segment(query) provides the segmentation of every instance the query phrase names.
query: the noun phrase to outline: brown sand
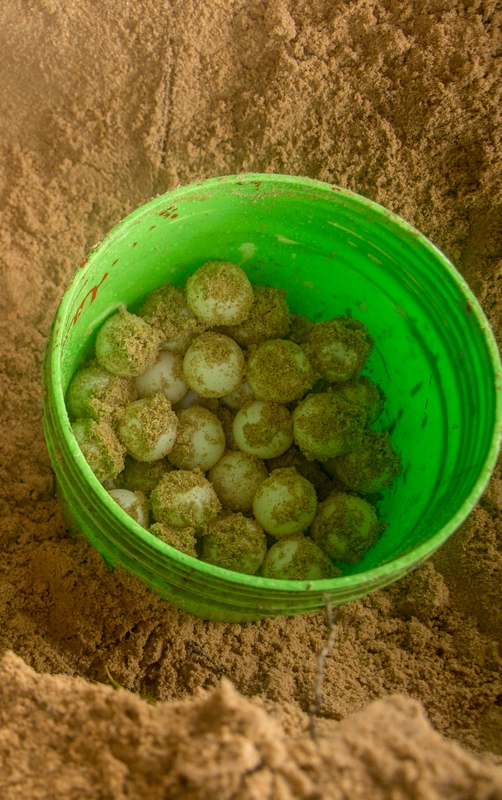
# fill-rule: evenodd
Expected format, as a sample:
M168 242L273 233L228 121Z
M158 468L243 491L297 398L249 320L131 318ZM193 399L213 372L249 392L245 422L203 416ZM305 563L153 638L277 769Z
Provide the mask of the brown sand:
M502 761L501 552L502 478L498 468L477 510L431 562L391 588L340 609L336 642L326 661L319 748L306 740L306 711L313 699L317 657L327 635L323 614L244 625L204 623L167 606L124 572L111 573L85 540L67 537L53 493L52 476L42 433L40 374L44 343L56 305L76 265L108 228L151 195L191 180L243 170L278 171L338 182L383 203L415 224L452 258L482 302L499 339L502 333L501 264L502 227L500 94L502 8L495 0L402 0L212 0L142 0L131 4L5 0L0 7L0 348L2 437L0 443L0 649L11 649L39 673L60 673L92 682L38 675L10 656L1 664L0 795L6 798L87 797L356 798L502 797L502 769L487 763ZM130 694L92 684L109 683L106 668L126 688L170 703L153 708ZM254 702L217 686L223 675ZM202 689L214 692L204 699L185 699ZM475 756L440 737L454 739ZM423 705L435 733L415 701Z
M336 800L394 800L411 797L417 800L495 800L502 797L499 768L480 764L457 745L446 741L430 727L418 702L396 695L372 703L367 710L336 724L322 726L315 744L306 736L306 718L298 713L294 736L260 706L240 696L226 679L218 688L195 698L153 706L129 693L66 678L37 674L10 652L0 665L0 720L5 726L0 737L4 800L20 797L17 787L23 787L23 797L75 798L120 800L128 798L189 800L261 800L267 798L314 800L321 797Z

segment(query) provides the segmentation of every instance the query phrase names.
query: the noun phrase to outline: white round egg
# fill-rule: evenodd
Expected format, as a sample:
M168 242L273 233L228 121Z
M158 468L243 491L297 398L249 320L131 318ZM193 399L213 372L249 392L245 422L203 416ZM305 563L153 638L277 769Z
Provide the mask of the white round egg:
M165 475L151 494L150 498L154 517L156 521L182 528L189 526L197 528L205 525L221 511L221 505L213 488L208 480L198 471L176 470Z
M319 505L314 519L311 526L311 535L316 544L333 560L343 564L354 564L360 562L367 551L376 544L385 526L379 522L375 507L360 497L340 492L335 492Z
M207 562L220 567L245 574L254 574L262 565L267 553L267 542L266 537L261 527L255 520L249 519L238 513L215 519L210 523L202 541L202 559Z
M104 418L97 421L90 419L78 419L72 425L72 430L76 440L90 468L101 483L111 479L115 479L124 467L125 448L117 437L111 424Z
M243 353L239 346L230 338L222 334L207 332L195 339L186 352L183 364L184 376L189 388L204 398L219 398L233 391L241 381L245 367L245 361Z
M170 463L181 469L189 470L197 468L204 472L210 469L219 461L225 450L225 435L220 421L213 413L202 407L194 406L178 413L178 431L176 441L168 457Z
M140 525L145 528L148 527L148 502L146 496L140 492L134 492L124 489L111 489L108 493L126 513Z
M254 297L252 287L244 271L236 265L229 262L217 261L210 261L200 268L188 279L186 289L188 306L198 319L211 326L222 325L233 325L244 321L247 317L253 303Z
M267 578L283 580L320 580L333 578L339 575L340 571L311 539L300 534L282 539L272 546L268 552L263 565L263 575Z
M293 413L293 425L295 442L306 457L311 460L325 461L330 458L334 458L354 450L361 443L366 419L366 412L361 407L352 405L329 391L309 395L297 405Z
M157 392L162 391L170 402L174 404L182 400L188 390L188 386L184 378L183 369L183 357L176 353L163 350L159 353L156 361L152 367L135 379L136 386L141 397L151 396Z
M135 401L127 406L118 424L117 435L129 454L138 461L152 462L164 457L172 450L175 442L178 424L176 415L172 410L170 403L161 391L152 396Z
M255 396L262 400L283 403L289 403L302 397L311 387L315 379L310 363L300 346L288 340L275 339L266 341L259 345L250 355L247 367L247 380Z
M77 370L70 383L66 395L66 404L69 412L75 419L88 418L98 419L103 416L107 416L113 421L118 417L128 403L136 399L138 395L133 379L125 378L112 374L96 362Z
M124 305L116 313L106 320L99 330L96 338L95 353L99 364L113 374L123 377L136 377L152 366L156 359L163 339L163 335L138 316L129 313Z
M268 477L268 471L263 461L256 456L238 450L225 452L218 462L208 473L208 478L212 484L224 508L234 511L247 512L252 512L253 499L258 488Z
M285 537L304 532L309 526L314 518L317 507L317 496L313 485L292 468L273 470L270 476L261 485L256 492L253 503L253 512L256 519L266 531L277 538Z
M197 320L186 304L186 296L184 290L170 284L166 284L148 295L144 304L138 311L138 315L152 326L162 331L164 338L163 349L183 354L193 339L205 330L205 325Z
M373 346L373 340L364 324L357 320L345 316L317 323L308 331L308 338L303 347L315 369L325 380L335 383L341 382L357 377L371 353Z
M239 449L263 459L271 458L281 455L291 446L293 439L292 416L286 407L277 403L270 403L258 400L245 406L237 414L233 423L233 432L235 441Z

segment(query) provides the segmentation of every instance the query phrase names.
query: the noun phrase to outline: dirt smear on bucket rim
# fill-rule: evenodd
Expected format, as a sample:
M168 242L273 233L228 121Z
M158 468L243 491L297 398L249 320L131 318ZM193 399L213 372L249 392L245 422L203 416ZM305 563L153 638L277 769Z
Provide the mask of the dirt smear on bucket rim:
M34 675L11 656L0 668L9 672L9 690L34 720L33 685L46 714L59 679L71 714L72 692L80 714L104 696L112 714L121 715L125 696L141 714L176 715L179 702L204 703L191 695L225 696L285 732L280 735L304 742L318 659L327 635L324 614L239 625L203 622L166 605L121 569L112 573L83 538L67 536L56 501L41 422L41 362L50 322L68 280L89 249L115 223L154 194L197 179L243 171L294 173L339 184L376 200L407 219L439 246L460 270L480 300L500 342L502 330L501 267L502 233L500 11L497 3L428 1L420 7L391 0L230 2L177 1L161 6L149 0L119 8L107 0L95 6L86 0L73 0L63 9L53 0L34 0L21 15L15 0L7 0L0 11L2 89L0 123L0 415L3 433L0 442L0 650L12 650L39 673L61 673L79 682ZM397 584L339 609L336 643L326 659L320 715L327 736L340 743L352 724L368 731L364 781L401 789L395 771L375 777L368 763L380 753L375 730L394 725L406 740L408 719L422 719L412 762L419 775L427 775L423 753L449 748L424 721L413 700L421 702L434 729L486 760L501 762L502 716L501 475L498 466L483 498L464 525L427 565ZM447 772L467 796L497 796L502 784L499 771L456 749ZM288 759L310 765L313 789L329 796L326 782L337 774L323 756L287 743ZM457 757L472 770L490 770L491 795L455 775ZM107 670L124 687L168 704L152 710L141 700L88 683L108 683ZM14 703L3 709L2 729L12 745L17 724ZM85 795L95 751L90 747L87 766L80 761L74 772ZM42 773L51 742L44 736L31 740ZM98 740L109 754L111 722L104 716ZM240 696L218 686L223 677L233 683ZM310 796L288 784L290 797ZM263 784L262 797L273 797L271 784ZM409 698L385 700L396 692Z

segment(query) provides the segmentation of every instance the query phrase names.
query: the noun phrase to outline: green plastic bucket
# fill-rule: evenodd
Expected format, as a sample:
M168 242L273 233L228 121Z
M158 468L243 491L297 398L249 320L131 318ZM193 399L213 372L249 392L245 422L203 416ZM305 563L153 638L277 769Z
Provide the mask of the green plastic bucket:
M466 518L487 484L499 450L501 425L501 366L497 347L483 312L463 279L445 256L414 228L381 206L339 187L301 178L264 174L220 177L184 187L155 198L117 225L80 266L66 291L53 323L44 361L44 426L63 512L70 529L82 531L110 564L119 564L140 577L170 603L207 619L242 621L275 615L311 612L322 607L329 592L334 604L345 603L394 581L427 559ZM376 343L364 372L384 388L388 401L376 428L389 431L395 449L403 456L403 473L384 493L378 513L390 525L375 548L337 579L307 582L279 581L233 573L201 562L166 545L131 520L109 496L88 467L73 436L63 398L72 375L92 349L98 327L124 302L132 312L138 309L148 293L169 281L182 286L189 275L209 259L239 263L253 282L286 288L290 308L319 320L347 313L365 323Z

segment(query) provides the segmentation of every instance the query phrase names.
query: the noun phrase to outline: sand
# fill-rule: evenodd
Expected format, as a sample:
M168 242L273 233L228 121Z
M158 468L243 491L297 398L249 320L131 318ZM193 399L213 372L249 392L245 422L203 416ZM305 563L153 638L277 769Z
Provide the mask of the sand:
M7 653L0 665L0 796L7 798L271 798L502 798L502 600L500 595L502 484L499 466L477 509L435 557L415 573L387 589L339 609L335 643L326 659L317 743L310 741L307 711L314 698L317 658L328 636L324 614L239 625L203 622L166 605L133 577L109 570L83 538L68 537L57 505L41 422L41 362L50 322L66 284L88 250L114 223L153 195L196 179L248 170L306 175L349 187L384 204L418 227L451 257L481 301L499 341L502 333L501 69L501 7L495 2L341 0L172 0L166 3L72 0L64 6L52 0L5 1L0 8L0 384L0 653ZM112 689L108 673L128 691Z

